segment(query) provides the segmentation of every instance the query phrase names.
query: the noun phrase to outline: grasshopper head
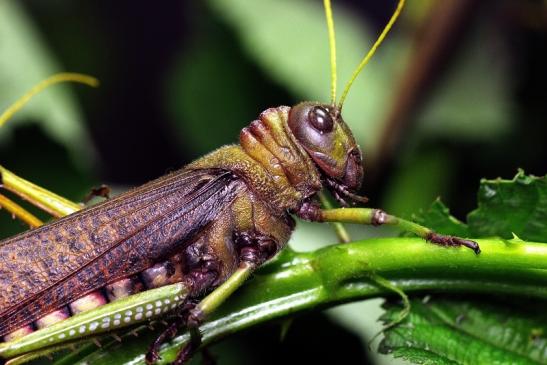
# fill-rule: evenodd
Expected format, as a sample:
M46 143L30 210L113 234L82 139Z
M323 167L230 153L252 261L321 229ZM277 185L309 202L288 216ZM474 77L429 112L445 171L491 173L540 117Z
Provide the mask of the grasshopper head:
M295 138L306 151L319 168L329 188L342 195L355 199L344 192L350 193L360 189L363 177L362 157L360 149L347 125L343 120L339 109L332 105L309 102L303 102L291 108L289 115L288 125Z

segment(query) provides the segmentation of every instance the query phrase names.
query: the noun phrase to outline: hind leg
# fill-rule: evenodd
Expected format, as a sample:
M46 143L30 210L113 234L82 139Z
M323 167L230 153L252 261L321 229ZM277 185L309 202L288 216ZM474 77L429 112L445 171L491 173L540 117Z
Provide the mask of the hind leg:
M254 231L252 232L236 232L234 235L234 241L239 250L239 257L240 263L238 269L221 285L208 295L193 308L189 312L187 325L192 336L192 341L181 350L173 364L176 365L181 365L186 363L192 356L201 344L201 336L198 326L223 303L250 277L254 270L273 255L276 251L277 244L272 237Z
M151 345L145 357L146 364L153 364L160 358L159 353L160 346L165 342L169 341L175 337L179 329L187 324L188 317L190 309L195 308L195 303L189 302L180 308L180 309L175 320L157 337Z
M255 269L254 265L243 262L237 270L221 285L207 296L199 303L194 308L189 311L187 321L187 326L191 334L191 341L178 354L176 359L172 365L181 365L186 363L192 356L201 344L201 335L198 328L201 323L215 310L238 288L242 285Z

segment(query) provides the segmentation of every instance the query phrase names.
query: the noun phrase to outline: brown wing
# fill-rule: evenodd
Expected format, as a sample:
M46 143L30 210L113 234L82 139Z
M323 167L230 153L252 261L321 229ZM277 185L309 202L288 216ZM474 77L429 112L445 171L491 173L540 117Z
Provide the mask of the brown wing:
M0 336L33 321L87 293L116 280L142 271L162 259L171 255L217 216L224 207L228 206L245 184L230 172L220 169L181 170L149 183L113 199L58 220L52 223L16 236L0 243Z

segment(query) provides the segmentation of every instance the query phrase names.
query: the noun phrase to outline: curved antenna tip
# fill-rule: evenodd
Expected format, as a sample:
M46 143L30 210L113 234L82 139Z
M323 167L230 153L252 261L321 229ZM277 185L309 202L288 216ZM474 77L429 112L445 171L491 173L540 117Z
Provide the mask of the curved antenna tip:
M32 97L48 87L55 84L63 82L74 82L84 84L93 87L99 87L99 80L96 78L88 75L77 73L57 73L43 80L30 89L30 90L17 100L0 115L0 127L25 105L30 101Z
M354 71L348 82L345 87L339 102L338 107L341 110L344 102L351 87L355 80L362 70L370 60L375 53L377 49L382 43L400 14L405 4L405 0L399 0L397 7L392 16L377 39L371 48Z

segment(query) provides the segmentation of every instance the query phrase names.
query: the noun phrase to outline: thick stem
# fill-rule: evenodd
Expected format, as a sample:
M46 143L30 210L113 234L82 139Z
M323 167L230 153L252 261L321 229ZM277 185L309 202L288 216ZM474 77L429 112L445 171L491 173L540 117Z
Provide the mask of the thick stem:
M205 346L230 334L264 322L317 308L323 308L346 302L393 294L393 292L374 282L373 275L380 275L407 293L424 292L498 293L547 299L547 244L523 242L516 240L486 239L478 240L483 251L479 256L464 248L444 248L427 243L418 238L382 238L332 246L310 253L295 253L287 250L263 268L216 312L212 319L200 328ZM188 342L190 335L184 334L176 338L159 353L165 362L172 361L180 348ZM134 354L136 364L143 359L142 349ZM105 356L104 351L116 351L105 347L98 356ZM86 357L86 361L93 363L93 357Z

